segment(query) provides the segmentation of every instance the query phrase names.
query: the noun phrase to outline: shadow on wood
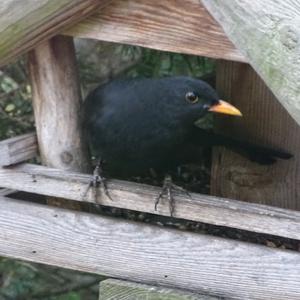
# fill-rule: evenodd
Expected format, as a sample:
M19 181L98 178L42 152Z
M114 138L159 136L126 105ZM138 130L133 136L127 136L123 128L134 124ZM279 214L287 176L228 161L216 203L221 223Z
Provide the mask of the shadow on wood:
M293 209L300 210L299 196L300 192L300 128L278 101L257 74L249 65L224 61L217 64L217 88L221 97L229 100L243 112L243 118L238 119L228 118L218 118L218 130L225 134L229 134L250 141L267 146L286 150L295 156L289 160L281 160L270 166L262 166L252 162L226 149L215 149L214 155L211 186L213 195L229 198Z

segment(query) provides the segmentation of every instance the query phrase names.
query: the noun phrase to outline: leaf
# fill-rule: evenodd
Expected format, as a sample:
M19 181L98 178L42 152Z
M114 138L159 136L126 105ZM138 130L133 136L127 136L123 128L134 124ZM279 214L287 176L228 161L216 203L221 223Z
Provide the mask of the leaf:
M13 112L11 111L15 110L16 107L15 106L13 103L8 104L5 108L5 111L8 112Z
M5 93L9 93L19 88L18 84L11 78L6 76L2 79L0 84L1 88Z

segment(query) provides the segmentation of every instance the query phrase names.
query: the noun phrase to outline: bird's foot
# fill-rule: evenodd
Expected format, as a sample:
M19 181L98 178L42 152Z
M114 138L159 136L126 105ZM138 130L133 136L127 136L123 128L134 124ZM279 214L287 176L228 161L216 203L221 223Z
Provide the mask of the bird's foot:
M175 208L175 200L173 194L174 191L178 191L182 193L184 193L190 197L192 197L191 196L188 191L187 191L183 188L174 184L170 175L166 175L164 179L162 190L156 198L155 205L155 211L157 210L157 206L164 196L167 196L167 198L169 202L170 216L173 217L173 215Z
M106 178L103 176L103 172L102 165L103 164L102 160L99 160L97 163L95 168L93 172L92 178L88 185L86 190L84 193L82 198L85 199L86 196L90 188L93 188L95 193L95 202L98 203L99 201L98 193L100 188L102 187L105 195L112 201L113 200L108 190Z

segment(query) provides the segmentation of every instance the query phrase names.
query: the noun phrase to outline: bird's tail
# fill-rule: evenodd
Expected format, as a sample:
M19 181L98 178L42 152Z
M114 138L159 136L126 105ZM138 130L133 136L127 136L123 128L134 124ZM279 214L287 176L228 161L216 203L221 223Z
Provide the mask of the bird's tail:
M290 159L293 155L285 151L268 147L262 146L236 139L218 134L214 133L205 133L209 135L207 138L210 146L223 146L232 150L246 157L250 160L256 162L260 164L265 165L273 164L278 159Z

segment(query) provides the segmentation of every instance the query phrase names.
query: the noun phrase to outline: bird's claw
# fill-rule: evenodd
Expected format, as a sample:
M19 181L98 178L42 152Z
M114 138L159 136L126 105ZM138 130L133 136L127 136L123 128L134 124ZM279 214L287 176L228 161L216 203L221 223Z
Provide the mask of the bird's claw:
M103 175L102 173L103 173L101 166L102 162L100 161L99 161L94 169L92 178L87 187L87 188L84 193L82 198L85 199L86 196L90 188L92 187L95 192L95 202L98 203L99 203L99 199L98 194L99 188L102 187L105 195L112 201L113 201L112 197L111 197L107 186L106 179Z
M166 175L164 180L162 189L158 196L156 197L155 206L155 211L157 211L157 207L161 199L166 195L169 202L169 204L170 216L173 217L173 215L175 208L175 200L173 196L173 191L177 191L176 190L181 192L184 193L191 198L191 196L188 191L181 187L176 185L172 182L172 180L171 176L167 175Z

